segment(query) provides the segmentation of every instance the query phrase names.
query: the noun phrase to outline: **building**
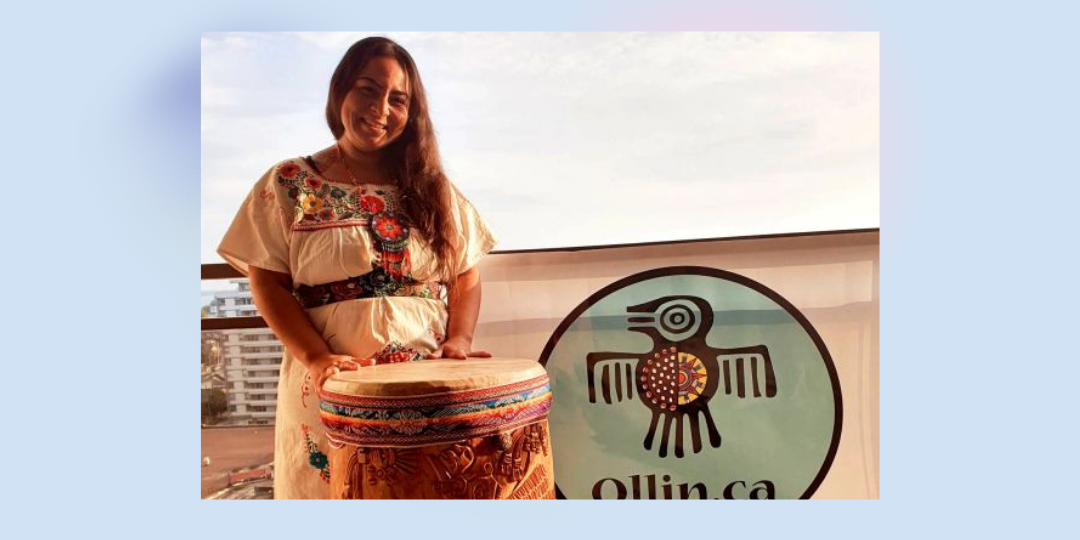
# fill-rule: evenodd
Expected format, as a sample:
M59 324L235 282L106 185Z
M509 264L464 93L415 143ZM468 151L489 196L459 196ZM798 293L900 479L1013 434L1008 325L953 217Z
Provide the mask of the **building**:
M283 351L283 347L269 328L219 330L221 354L224 369L224 386L229 410L223 415L221 425L260 425L273 424L275 418L277 389ZM235 279L230 282L236 285L236 290L216 292L206 311L209 317L237 317L258 315L251 292L249 282L245 279Z
M207 307L207 317L227 317L254 316L258 315L251 292L250 285L247 279L234 279L229 281L238 288L233 291L219 291L214 293L214 298Z

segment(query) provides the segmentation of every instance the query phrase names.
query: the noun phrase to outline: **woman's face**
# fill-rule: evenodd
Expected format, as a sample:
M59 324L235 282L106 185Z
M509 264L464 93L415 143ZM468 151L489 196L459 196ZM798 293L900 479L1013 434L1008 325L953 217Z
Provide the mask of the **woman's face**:
M408 117L409 91L406 73L395 59L386 57L374 57L364 66L342 104L341 117L344 133L341 142L355 150L369 152L383 149L403 133Z

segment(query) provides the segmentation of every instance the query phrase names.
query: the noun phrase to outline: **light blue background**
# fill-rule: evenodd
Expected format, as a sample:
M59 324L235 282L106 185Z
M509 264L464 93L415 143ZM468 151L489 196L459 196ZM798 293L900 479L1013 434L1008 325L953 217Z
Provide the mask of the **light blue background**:
M195 381L199 187L199 37L200 31L375 28L431 30L876 30L882 32L882 204L881 495L880 502L688 503L709 537L1026 536L1069 531L1075 480L1075 311L1076 147L1075 11L1062 12L1056 2L757 2L751 6L670 0L661 8L638 2L546 2L519 9L507 3L263 2L32 4L5 6L1 54L4 71L2 145L8 198L4 274L6 291L3 463L5 530L36 537L84 537L94 530L114 538L336 537L385 533L442 537L455 532L549 539L585 531L598 538L671 533L669 519L643 519L653 512L675 513L675 502L579 502L482 505L459 503L218 503L198 500Z

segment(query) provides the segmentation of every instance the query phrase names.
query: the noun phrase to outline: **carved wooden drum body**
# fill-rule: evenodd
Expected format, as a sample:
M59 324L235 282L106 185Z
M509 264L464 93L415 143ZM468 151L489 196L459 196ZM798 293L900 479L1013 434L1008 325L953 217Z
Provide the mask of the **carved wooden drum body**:
M342 373L327 380L320 393L321 418L330 441L330 481L332 499L550 499L555 498L554 473L547 420L551 402L550 384L545 369L534 360L496 359L432 360L380 365Z

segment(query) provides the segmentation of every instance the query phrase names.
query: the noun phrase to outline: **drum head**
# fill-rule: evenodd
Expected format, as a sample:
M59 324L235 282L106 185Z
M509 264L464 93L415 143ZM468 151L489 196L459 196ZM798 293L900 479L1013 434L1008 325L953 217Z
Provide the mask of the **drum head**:
M445 359L383 364L340 373L327 380L323 386L323 391L334 394L367 397L418 396L495 387L526 381L546 375L544 367L534 360L503 358L476 358L464 360Z

